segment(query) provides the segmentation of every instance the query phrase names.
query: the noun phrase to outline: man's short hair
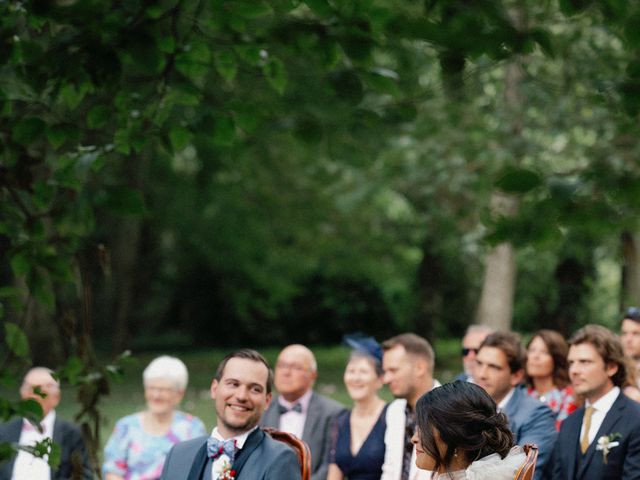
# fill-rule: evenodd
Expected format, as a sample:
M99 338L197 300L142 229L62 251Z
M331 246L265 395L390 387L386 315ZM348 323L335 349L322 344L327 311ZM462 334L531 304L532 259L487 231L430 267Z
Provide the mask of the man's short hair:
M523 369L526 361L526 353L521 341L520 335L514 332L508 331L500 331L489 334L481 344L479 350L485 347L491 347L499 349L506 355L511 374Z
M398 346L402 346L408 354L415 355L424 359L428 362L429 367L430 367L432 371L435 363L435 354L433 349L427 340L413 333L404 333L385 340L381 345L384 352Z
M568 342L570 346L573 346L586 343L591 344L602 358L605 364L615 363L618 367L618 371L611 377L612 381L615 386L621 387L625 384L627 377L627 361L624 355L621 343L616 335L608 329L599 325L589 324L574 333Z
M629 307L628 307L623 316L622 320L631 320L635 322L640 323L640 307L631 306Z
M271 393L273 386L273 371L270 367L266 359L257 351L250 349L242 349L226 355L218 366L215 375L215 380L220 381L223 375L227 362L233 358L238 358L250 360L255 362L262 363L267 368L268 374L266 388L266 393Z

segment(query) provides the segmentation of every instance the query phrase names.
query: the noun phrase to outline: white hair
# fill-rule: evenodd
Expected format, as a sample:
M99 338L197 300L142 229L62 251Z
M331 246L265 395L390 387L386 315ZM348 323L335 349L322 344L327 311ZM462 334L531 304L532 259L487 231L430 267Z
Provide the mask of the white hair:
M173 383L177 390L182 391L186 389L188 382L188 372L184 363L179 358L164 355L156 358L150 362L143 372L143 382L145 387L150 380L158 379L167 380Z

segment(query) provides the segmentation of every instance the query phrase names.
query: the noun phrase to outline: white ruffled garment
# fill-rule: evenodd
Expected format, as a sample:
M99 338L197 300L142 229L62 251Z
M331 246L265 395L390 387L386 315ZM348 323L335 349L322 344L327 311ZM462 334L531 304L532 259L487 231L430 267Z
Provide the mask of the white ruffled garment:
M491 454L484 457L471 463L467 469L457 471L442 473L434 473L433 480L512 480L519 467L524 463L526 456L523 450L520 446L514 446L503 460L497 453Z

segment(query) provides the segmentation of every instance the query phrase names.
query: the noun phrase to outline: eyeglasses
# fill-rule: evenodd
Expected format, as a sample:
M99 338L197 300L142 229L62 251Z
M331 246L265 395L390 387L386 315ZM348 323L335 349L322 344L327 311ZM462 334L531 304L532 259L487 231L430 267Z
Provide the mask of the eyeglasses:
M462 356L465 357L469 355L472 351L475 354L477 354L479 350L478 348L462 348L461 351Z
M630 307L626 310L624 318L627 318L635 320L640 320L640 308L632 306L633 307Z

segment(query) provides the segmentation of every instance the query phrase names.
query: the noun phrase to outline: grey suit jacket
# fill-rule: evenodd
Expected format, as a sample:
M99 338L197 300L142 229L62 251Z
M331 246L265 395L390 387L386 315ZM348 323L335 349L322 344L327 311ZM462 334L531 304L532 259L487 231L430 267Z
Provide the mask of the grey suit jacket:
M345 410L344 406L333 400L313 392L310 401L303 431L302 439L309 446L312 459L312 471L311 480L326 480L328 469L332 426L340 413ZM275 396L262 417L261 425L278 429L280 417L277 398Z
M563 421L555 450L555 458L552 479L558 480L640 480L640 405L629 399L621 392L604 419L594 439L583 456L579 449L579 439L585 411L584 407L577 410ZM616 434L617 446L610 449L605 464L603 450L597 451L597 440L602 437L610 436Z
M528 395L524 388L516 387L513 395L505 407L504 412L508 418L510 429L513 433L515 443L522 446L527 443L537 444L539 453L534 479L539 480L545 477L544 472L546 465L550 462L557 435L553 413L546 405Z
M83 439L79 427L69 422L56 418L53 430L53 440L61 449L61 460L57 469L51 475L52 480L65 480L70 479L75 468L79 468L81 472L81 479L89 480L94 478ZM20 440L23 418L15 418L6 423L0 425L0 442L16 443ZM15 457L0 464L0 480L10 480L13 472Z
M259 429L255 429L249 436L233 463L233 468L236 472L236 480L301 480L301 468L296 453L284 443L274 440ZM203 436L177 444L168 453L160 480L209 480L211 476L211 467L212 463L207 456L207 436Z

